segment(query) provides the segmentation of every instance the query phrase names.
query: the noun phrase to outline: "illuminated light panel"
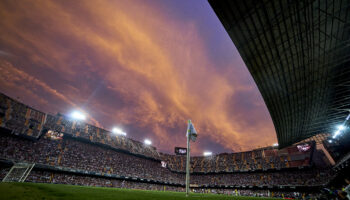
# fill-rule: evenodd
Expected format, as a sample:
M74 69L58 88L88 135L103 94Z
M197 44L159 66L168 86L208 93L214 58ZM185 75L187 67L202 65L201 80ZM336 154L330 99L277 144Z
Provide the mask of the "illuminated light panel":
M212 154L212 152L204 152L203 155L206 156L211 156Z
M73 111L70 116L74 119L81 120L85 120L86 118L86 116L82 113L78 111Z
M346 127L342 125L340 125L336 128L338 128L338 130L344 130Z
M123 131L119 128L115 127L112 129L112 133L116 134L117 135L121 135L126 136L126 132Z
M149 145L153 144L152 143L149 139L145 139L144 142L144 144Z

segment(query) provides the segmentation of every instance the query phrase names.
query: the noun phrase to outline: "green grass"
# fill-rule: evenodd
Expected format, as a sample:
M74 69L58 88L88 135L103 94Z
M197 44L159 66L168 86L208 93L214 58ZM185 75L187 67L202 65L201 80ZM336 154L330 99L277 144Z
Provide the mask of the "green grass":
M51 184L29 183L0 183L0 200L15 199L51 200L61 199L64 200L68 199L85 200L95 199L104 200L164 200L162 199L171 200L203 200L201 199L210 200L244 200L253 199L265 200L276 199L274 198L239 197L229 196L225 195L207 194L190 194L190 196L186 198L185 193L179 192L170 192L135 190L100 187L76 186L69 185Z

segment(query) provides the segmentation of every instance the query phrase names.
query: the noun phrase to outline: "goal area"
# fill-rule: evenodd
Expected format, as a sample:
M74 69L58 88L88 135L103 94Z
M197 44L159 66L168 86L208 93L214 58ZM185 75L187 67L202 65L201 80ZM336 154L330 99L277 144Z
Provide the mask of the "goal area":
M11 168L2 181L3 182L24 182L30 173L33 168L34 168L35 164L27 163L23 163L15 163Z

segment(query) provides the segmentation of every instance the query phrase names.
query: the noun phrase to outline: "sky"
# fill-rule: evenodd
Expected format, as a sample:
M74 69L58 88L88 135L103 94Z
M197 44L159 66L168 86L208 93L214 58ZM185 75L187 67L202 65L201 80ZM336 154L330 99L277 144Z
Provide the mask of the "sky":
M211 151L215 153L244 151L277 143L276 134L269 113L253 79L230 38L207 1L201 0L100 0L96 1L82 0L49 1L45 0L1 0L0 8L0 92L42 111L53 114L60 113L68 115L73 110L81 110L88 115L88 122L102 128L109 130L116 126L121 128L126 132L128 137L141 141L148 137L160 152L173 153L175 146L186 147L187 120L191 119L198 132L197 142L191 144L192 155L199 155L204 151Z

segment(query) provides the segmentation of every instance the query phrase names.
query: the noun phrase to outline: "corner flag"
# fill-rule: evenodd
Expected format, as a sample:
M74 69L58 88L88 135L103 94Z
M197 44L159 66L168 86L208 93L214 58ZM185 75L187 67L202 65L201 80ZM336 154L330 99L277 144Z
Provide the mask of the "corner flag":
M190 188L189 189L190 183L190 140L194 142L196 142L195 141L197 137L197 133L195 129L193 124L192 124L191 120L188 120L188 124L186 136L187 136L187 151L186 168L186 196L190 195L189 194Z
M195 129L193 124L192 124L191 120L188 120L187 136L188 137L192 140L191 141L195 142L197 137L197 133Z

